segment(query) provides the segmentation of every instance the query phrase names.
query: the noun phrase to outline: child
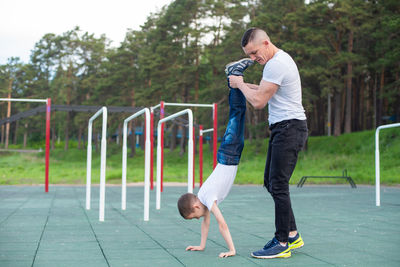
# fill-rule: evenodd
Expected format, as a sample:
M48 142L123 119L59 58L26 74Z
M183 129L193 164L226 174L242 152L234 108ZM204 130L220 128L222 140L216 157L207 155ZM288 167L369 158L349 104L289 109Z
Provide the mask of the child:
M178 209L181 215L185 219L190 219L204 217L201 227L201 242L199 246L188 246L186 250L196 251L205 249L208 233L210 221L210 212L213 213L219 225L220 232L227 244L229 251L220 253L218 257L225 257L234 256L236 252L229 229L218 206L225 198L228 194L234 181L244 144L244 128L246 104L246 100L243 94L239 89L231 88L228 81L228 87L230 88L229 97L229 104L230 108L228 125L217 154L218 164L212 173L199 190L198 196L190 193L182 195L178 201ZM232 75L238 75L242 76L245 69L254 63L252 60L246 58L229 64L226 67L225 72L227 76Z

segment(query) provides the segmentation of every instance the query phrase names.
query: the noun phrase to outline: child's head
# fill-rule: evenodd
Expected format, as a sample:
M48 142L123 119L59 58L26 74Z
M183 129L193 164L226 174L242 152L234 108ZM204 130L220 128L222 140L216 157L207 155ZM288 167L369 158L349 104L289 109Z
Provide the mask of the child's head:
M196 218L198 219L203 216L206 208L200 201L197 196L191 193L186 193L180 197L177 204L179 212L184 219L191 219Z

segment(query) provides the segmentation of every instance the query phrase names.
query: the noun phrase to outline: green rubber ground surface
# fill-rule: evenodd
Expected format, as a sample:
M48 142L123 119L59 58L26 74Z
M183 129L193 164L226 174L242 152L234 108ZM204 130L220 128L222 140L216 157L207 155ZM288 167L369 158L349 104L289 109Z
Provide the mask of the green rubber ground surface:
M0 186L0 266L86 266L208 266L400 266L400 187L383 187L381 192L382 198L381 207L375 207L375 187L361 186L353 190L348 186L305 186L301 188L291 187L292 204L300 232L304 238L305 246L293 252L291 258L263 260L251 258L250 253L263 247L266 242L274 236L274 211L272 199L261 186L234 186L228 197L220 206L230 229L237 251L237 256L223 259L218 258L219 253L226 250L226 245L218 230L216 221L212 218L206 250L201 252L185 252L186 246L200 244L200 220L185 221L180 216L176 207L177 198L186 191L186 187L164 187L160 211L155 209L155 191L151 191L150 221L143 222L143 187L127 187L127 211L121 211L121 189L117 187L106 187L106 201L105 222L98 222L98 187L92 186L92 210L85 211L85 188L76 186L50 186L49 193L44 193L43 186Z

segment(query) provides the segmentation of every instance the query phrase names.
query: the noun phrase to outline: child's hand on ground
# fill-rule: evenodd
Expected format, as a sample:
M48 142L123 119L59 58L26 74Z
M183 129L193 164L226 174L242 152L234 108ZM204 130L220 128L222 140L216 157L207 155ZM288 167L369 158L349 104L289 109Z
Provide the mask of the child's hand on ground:
M186 249L186 251L190 250L191 251L200 251L204 250L204 247L198 246L188 246Z
M219 254L219 257L222 258L226 257L235 256L236 254L236 252L234 251L231 251L227 252L223 252Z

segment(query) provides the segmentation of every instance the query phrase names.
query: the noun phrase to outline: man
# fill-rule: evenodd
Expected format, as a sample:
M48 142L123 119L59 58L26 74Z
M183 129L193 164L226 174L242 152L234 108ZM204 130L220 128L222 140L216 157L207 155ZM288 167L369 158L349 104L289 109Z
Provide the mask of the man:
M304 243L298 232L291 204L289 189L289 181L297 161L298 153L303 147L307 138L308 131L305 113L302 103L301 94L301 83L299 73L296 65L292 58L285 52L279 49L273 44L265 31L257 28L249 28L242 37L242 47L245 53L253 60L264 66L263 76L259 85L245 83L242 76L230 75L229 80L231 88L239 88L243 93L248 101L257 109L264 108L268 102L269 119L269 125L271 132L264 175L264 185L273 198L275 205L275 226L276 230L274 238L265 245L263 249L253 252L252 257L260 258L291 257L291 249L302 247Z

